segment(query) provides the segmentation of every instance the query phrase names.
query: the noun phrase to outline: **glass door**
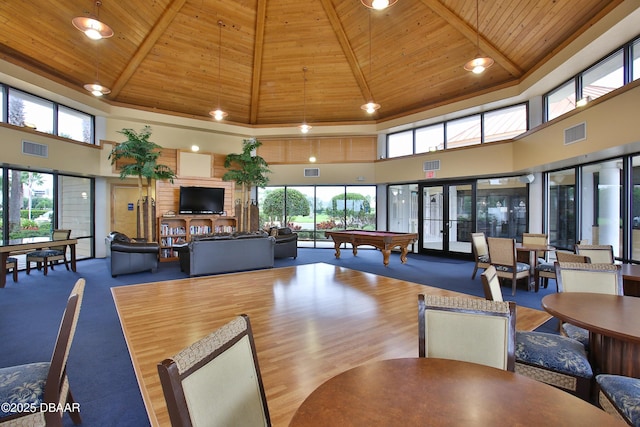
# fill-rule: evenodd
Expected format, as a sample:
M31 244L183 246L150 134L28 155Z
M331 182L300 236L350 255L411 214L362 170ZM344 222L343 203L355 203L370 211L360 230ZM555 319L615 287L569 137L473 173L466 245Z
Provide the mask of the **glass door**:
M471 250L470 236L473 222L473 209L474 183L460 183L458 184L428 185L421 185L420 195L422 204L420 223L420 250L427 252L438 252L445 255L470 254Z

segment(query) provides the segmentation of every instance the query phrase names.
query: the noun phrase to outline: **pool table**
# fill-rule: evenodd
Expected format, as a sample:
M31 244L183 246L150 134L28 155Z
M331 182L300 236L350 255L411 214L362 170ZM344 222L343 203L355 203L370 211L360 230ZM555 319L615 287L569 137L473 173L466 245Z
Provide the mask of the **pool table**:
M390 253L393 248L398 247L401 249L401 262L404 264L407 260L408 246L416 242L418 237L417 233L407 233L384 231L350 230L342 231L325 231L325 235L332 238L334 242L335 251L335 257L340 259L340 244L349 242L352 246L353 256L357 255L357 246L366 245L374 246L382 252L384 265L388 267Z

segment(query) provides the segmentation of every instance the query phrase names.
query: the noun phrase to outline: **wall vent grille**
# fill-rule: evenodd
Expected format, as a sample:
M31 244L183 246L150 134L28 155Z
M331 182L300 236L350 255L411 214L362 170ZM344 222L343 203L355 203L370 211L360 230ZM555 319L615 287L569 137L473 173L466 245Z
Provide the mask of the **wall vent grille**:
M320 168L305 168L304 171L304 177L319 177L320 174L319 169Z
M564 144L567 145L584 140L586 140L586 122L584 122L564 130Z
M425 161L423 164L423 171L435 171L440 170L440 160L431 160L429 161Z
M36 143L28 141L22 140L22 153L28 155L36 156L39 157L48 158L48 145Z

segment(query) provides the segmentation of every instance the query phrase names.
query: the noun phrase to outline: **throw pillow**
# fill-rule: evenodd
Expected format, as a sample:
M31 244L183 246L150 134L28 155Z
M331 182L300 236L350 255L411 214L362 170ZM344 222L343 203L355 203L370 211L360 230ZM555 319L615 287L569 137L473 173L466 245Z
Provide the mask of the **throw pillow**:
M278 228L276 227L272 227L270 231L269 235L273 237L277 237L278 235Z

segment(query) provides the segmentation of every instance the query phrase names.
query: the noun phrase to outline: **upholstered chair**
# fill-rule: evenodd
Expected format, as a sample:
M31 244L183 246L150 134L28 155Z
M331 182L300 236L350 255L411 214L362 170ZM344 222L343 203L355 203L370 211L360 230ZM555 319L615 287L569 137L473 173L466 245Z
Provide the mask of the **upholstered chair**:
M271 426L270 419L258 362L252 331L248 316L240 315L214 332L182 350L174 356L158 364L158 371L171 422L172 427L201 426Z
M598 403L600 407L613 416L624 421L632 426L640 426L640 379L608 374L601 374L596 376L596 381L598 392Z
M527 286L529 289L530 273L530 266L528 263L518 262L515 243L515 239L505 238L495 238L489 237L487 239L491 263L496 269L498 277L510 279L512 283L512 295L515 295L517 280L525 278L527 281Z
M44 275L48 275L48 268L54 269L54 262L63 261L67 270L69 270L68 261L66 257L67 245L61 245L57 246L53 245L47 248L31 252L26 255L26 273L29 274L31 269L31 263L36 263L38 269L43 265ZM58 229L53 231L52 236L52 241L61 240L68 240L72 230L64 229Z
M472 279L475 279L476 274L479 269L486 269L491 265L490 261L487 241L484 233L481 232L477 233L472 233L471 236L472 247L475 263L474 269L472 275Z
M419 295L419 357L442 358L477 363L505 370L513 371L515 366L514 349L515 327L515 302L490 301L476 298L459 298L426 295Z
M575 247L576 254L588 256L591 260L592 263L604 263L613 264L615 261L612 245L599 245L577 244Z
M500 281L496 270L494 266L489 266L481 275L485 297L485 299L493 301L503 301Z
M5 267L7 271L11 270L12 272L12 278L14 282L18 282L18 259L14 257L8 257L6 261L6 267Z

